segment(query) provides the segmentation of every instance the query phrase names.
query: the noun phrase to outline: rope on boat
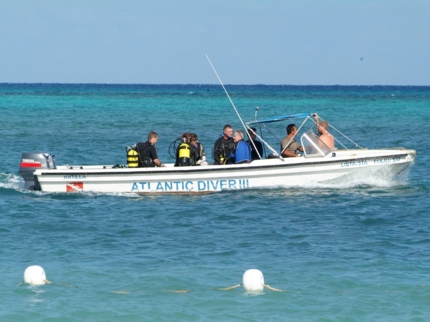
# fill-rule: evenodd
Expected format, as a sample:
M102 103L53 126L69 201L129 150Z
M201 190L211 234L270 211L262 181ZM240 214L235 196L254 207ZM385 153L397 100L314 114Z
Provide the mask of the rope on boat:
M284 160L278 152L271 147L263 138L253 131L251 130L252 132L256 134L256 136L261 140L259 141L263 142L266 147L276 156L281 160L284 161ZM255 149L255 146L254 147Z
M280 142L283 141L277 137L265 124L263 124L264 128L269 132Z
M363 147L362 147L354 141L345 135L334 127L330 125L328 125L332 128L348 140L352 143L356 145L355 146L361 149L363 149ZM340 143L341 145L347 149L346 147L335 138L336 142Z

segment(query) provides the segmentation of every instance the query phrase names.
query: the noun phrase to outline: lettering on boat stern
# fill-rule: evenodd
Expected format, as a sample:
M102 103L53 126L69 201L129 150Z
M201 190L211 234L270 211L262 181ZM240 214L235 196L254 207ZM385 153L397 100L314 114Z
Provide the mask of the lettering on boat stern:
M249 188L249 179L225 179L223 180L209 180L187 181L169 181L147 182L135 182L132 184L131 191L136 192L194 192L217 191L225 189L244 189Z
M64 175L63 180L79 180L86 179L86 175Z

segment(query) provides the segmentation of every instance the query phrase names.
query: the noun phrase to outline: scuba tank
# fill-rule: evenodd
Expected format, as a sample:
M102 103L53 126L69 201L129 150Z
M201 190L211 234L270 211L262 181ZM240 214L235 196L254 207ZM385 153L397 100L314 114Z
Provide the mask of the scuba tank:
M139 167L139 154L137 150L137 144L134 144L136 145L126 147L127 155L127 164L128 168L134 168Z
M177 155L177 162L178 166L190 166L191 164L191 149L189 143L186 142L184 138L184 141L179 145Z
M147 148L151 146L152 145L147 142L143 143L140 142L131 146L126 147L127 155L127 164L128 168L147 167L155 167L155 165L150 157L144 154L144 152ZM141 154L142 152L143 156L141 156L140 152Z

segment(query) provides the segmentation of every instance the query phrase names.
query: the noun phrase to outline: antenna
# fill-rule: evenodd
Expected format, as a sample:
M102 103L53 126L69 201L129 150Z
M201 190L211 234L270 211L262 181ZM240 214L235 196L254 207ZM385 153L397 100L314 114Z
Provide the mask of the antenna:
M245 133L247 133L247 129L238 111L230 97L219 76L209 58L207 54L206 53L206 57L210 64L221 85L225 92L228 98L236 113L245 131Z
M257 106L255 110L255 113L254 118L256 122L257 120L257 115L259 108L259 106Z

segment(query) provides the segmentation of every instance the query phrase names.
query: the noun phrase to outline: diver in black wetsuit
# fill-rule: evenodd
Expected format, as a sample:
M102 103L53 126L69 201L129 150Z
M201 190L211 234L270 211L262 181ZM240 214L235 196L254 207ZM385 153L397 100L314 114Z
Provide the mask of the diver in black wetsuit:
M233 129L231 125L228 124L223 127L223 136L216 140L214 145L213 154L214 164L217 165L228 164L232 164L232 160L230 160L230 154L234 151L235 147L234 141L232 137Z
M148 135L148 140L144 143L138 143L137 149L139 156L139 167L162 167L164 166L159 159L155 146L155 144L158 140L158 134L155 132L150 132Z

